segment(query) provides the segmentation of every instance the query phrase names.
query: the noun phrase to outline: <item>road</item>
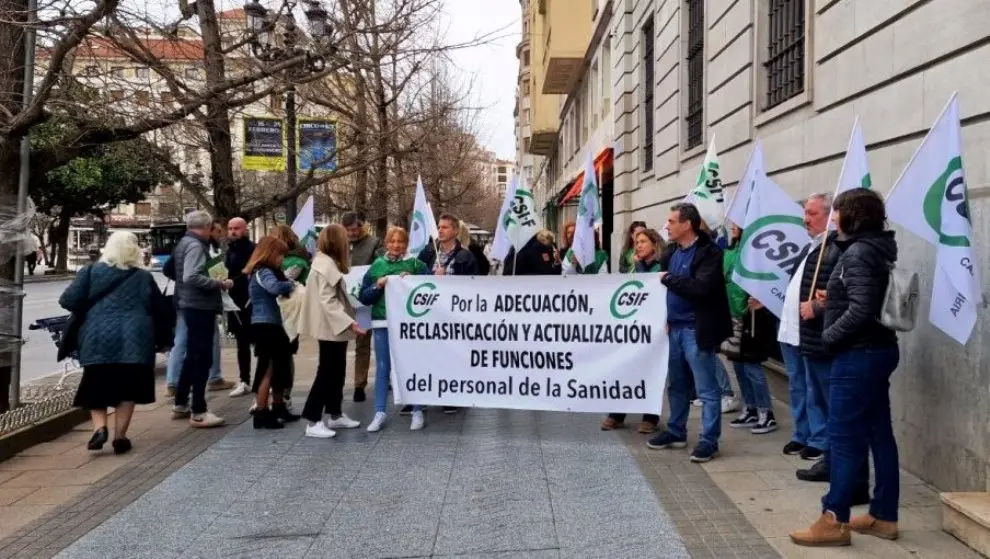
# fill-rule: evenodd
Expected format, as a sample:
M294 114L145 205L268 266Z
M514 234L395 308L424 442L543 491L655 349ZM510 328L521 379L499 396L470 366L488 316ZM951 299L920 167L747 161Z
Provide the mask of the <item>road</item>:
M24 382L61 371L62 367L56 360L56 349L48 332L44 330L29 331L28 326L37 319L68 314L58 304L58 299L69 283L68 281L26 283L25 290L23 321L22 325L27 342L22 348L21 377ZM161 287L165 285L165 278L156 272L155 277Z

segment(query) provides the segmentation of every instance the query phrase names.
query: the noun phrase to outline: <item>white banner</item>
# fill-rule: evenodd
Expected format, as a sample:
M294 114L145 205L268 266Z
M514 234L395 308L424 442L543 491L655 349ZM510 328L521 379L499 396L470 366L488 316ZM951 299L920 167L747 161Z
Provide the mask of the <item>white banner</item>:
M390 279L385 288L395 403L448 406L590 412L661 413L667 372L666 289L655 274L556 277L436 277L410 276Z
M350 302L356 313L356 320L361 327L365 329L371 328L371 309L359 301L358 298L364 276L370 267L369 265L353 267L344 277L345 287Z

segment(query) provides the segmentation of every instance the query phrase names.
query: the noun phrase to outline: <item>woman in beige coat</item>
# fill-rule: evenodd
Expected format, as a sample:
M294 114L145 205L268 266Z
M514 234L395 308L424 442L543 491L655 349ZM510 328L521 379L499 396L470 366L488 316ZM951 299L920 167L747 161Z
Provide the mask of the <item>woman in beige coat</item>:
M306 288L306 300L300 314L300 332L318 340L319 348L319 363L314 381L301 416L307 420L306 436L318 438L333 438L336 433L334 429L359 427L360 423L346 416L341 409L346 369L347 343L356 335L365 333L355 321L353 309L348 300L343 278L350 268L349 243L345 227L334 223L323 230L318 238L317 251L312 261ZM324 411L329 415L329 420L323 420Z

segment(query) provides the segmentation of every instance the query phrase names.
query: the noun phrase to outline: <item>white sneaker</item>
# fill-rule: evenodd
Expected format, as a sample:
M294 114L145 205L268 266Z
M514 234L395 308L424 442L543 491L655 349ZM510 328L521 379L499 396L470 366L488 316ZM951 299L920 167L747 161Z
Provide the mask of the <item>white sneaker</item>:
M292 410L293 412L293 407L291 398L287 397L284 397L283 400L284 405L285 405L287 410L291 412Z
M721 407L722 413L731 413L739 410L739 405L738 401L734 398L730 396L723 396L721 400Z
M350 429L360 427L360 422L350 418L343 413L341 416L335 419L328 419L326 422L328 427L332 429Z
M238 397L246 395L251 392L251 387L247 384L241 381L236 386L229 394L230 397Z
M382 412L377 412L374 417L370 424L368 425L367 430L369 432L377 432L381 430L384 426L386 422L387 417L386 413Z
M305 436L314 438L327 439L335 437L336 432L329 428L323 421L321 421L308 425L305 430Z
M183 406L173 405L172 409L171 414L172 419L184 419L189 418L191 414L189 406Z
M410 431L416 431L421 430L425 425L425 419L423 411L414 411L411 416Z
M698 399L692 400L691 404L695 407L701 407L703 404L700 398Z
M225 420L217 416L211 412L206 412L202 414L193 414L190 418L190 426L197 428L211 428L220 426L224 424Z

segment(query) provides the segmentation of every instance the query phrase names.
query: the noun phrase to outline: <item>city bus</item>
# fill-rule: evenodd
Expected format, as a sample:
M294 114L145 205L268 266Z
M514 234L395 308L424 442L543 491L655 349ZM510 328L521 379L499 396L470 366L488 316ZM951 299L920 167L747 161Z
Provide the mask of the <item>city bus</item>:
M186 229L186 225L181 223L176 223L156 225L152 225L149 232L151 255L151 267L160 269L168 258L170 257L174 248L181 238L185 235Z

